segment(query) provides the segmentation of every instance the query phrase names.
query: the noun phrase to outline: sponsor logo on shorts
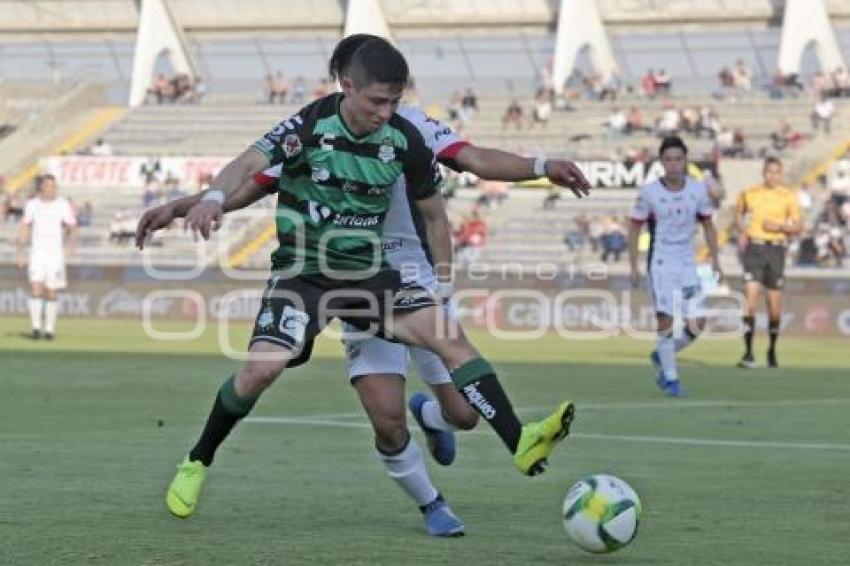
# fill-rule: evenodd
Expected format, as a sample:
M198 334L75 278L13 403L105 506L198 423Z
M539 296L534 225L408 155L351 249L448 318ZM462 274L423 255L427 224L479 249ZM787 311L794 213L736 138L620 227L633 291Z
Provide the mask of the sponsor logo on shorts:
M387 240L383 242L382 247L383 251L387 253L391 253L400 251L403 246L403 241L399 239L394 239L392 240Z
M492 420L496 415L496 410L492 407L478 390L475 384L470 384L463 387L463 392L469 403L479 411L486 420Z
M286 306L282 313L279 325L279 331L283 334L291 338L297 344L303 343L305 332L306 327L310 320L309 315L290 306Z

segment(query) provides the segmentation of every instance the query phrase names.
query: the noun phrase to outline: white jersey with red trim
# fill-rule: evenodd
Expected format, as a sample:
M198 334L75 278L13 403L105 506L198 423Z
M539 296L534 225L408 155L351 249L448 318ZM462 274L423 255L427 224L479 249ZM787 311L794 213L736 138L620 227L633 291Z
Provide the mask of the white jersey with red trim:
M71 205L66 199L59 197L48 201L38 198L30 199L25 205L22 222L31 226L31 231L30 256L56 256L63 257L63 243L64 225L72 226L77 224Z
M685 184L681 190L669 190L660 178L641 187L631 214L632 221L640 224L648 222L651 239L648 263L650 270L667 264L691 266L695 264L693 244L693 237L699 221L711 217L713 212L706 185L702 182L687 176Z
M400 272L404 282L414 282L431 290L437 284L428 247L424 221L415 206L408 200L405 182L402 176L393 186L389 208L382 232L382 244L389 264ZM432 151L439 162L450 167L454 167L454 159L459 151L469 143L464 141L448 126L430 117L420 109L402 104L396 112L415 125L422 135L426 144ZM255 176L255 181L262 186L275 185L280 176L280 166L275 166Z

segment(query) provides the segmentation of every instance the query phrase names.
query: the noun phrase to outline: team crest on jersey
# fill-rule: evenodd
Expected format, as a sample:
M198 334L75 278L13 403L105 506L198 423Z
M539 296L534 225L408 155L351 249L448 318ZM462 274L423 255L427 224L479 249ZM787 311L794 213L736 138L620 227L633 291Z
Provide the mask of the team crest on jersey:
M286 158L290 159L301 153L303 147L300 138L295 134L289 134L284 137L282 145L283 152Z
M257 326L262 330L267 330L273 326L274 322L274 314L270 306L266 306L264 310L259 314L257 321Z
M393 145L390 137L385 137L382 141L382 143L378 151L378 159L384 163L388 163L395 159L395 149Z
M314 168L312 171L311 177L314 182L322 182L327 181L330 177L330 173L327 169L323 168Z

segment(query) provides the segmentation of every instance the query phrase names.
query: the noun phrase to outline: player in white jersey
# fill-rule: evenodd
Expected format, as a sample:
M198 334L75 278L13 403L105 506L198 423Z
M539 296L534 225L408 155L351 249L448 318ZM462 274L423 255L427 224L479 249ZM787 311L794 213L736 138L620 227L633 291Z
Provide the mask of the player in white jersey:
M637 287L641 278L638 260L638 238L643 224L648 223L651 239L650 249L647 260L647 273L657 319L657 345L650 358L657 371L656 382L660 389L670 396L679 397L682 393L677 371L676 353L693 342L704 327L705 319L700 311L702 299L693 246L693 236L698 223L702 224L706 243L710 252L714 272L720 276L716 230L712 220L712 208L705 184L687 175L687 148L679 137L668 137L661 142L659 156L665 171L663 176L641 188L631 214L632 221L629 236L629 251L632 285ZM675 330L674 322L680 316L686 323L681 333Z
M437 356L430 351L372 337L361 340L344 340L346 344L348 376L357 392L375 431L377 454L390 476L417 504L424 513L428 532L437 536L457 536L463 532L463 524L451 511L431 481L420 449L406 427L404 405L404 381L409 359L436 396L436 400L420 392L411 398L408 406L428 439L430 451L437 462L447 466L453 461L455 452L454 428L471 429L477 424L477 414L452 384L450 373ZM572 161L527 158L493 149L476 147L462 140L448 127L418 109L402 105L396 111L416 126L439 162L457 170L470 171L483 178L516 181L546 176L554 183L570 187L578 197L584 194L578 187L587 187L587 182ZM405 282L418 285L447 299L451 294L451 266L432 265L422 222L415 208L408 202L406 188L402 179L392 189L390 208L384 226L382 241L388 262L399 271ZM357 47L374 36L362 34L345 38L336 48L329 64L332 77L338 76ZM281 170L274 167L254 177L257 185L275 187Z
M31 336L34 340L42 337L42 313L44 318L44 338L50 340L54 337L57 314L57 292L66 287L65 252L65 231L72 233L76 226L76 220L70 203L65 199L57 196L56 178L51 175L44 175L37 180L37 196L26 203L18 240L18 264L21 269L27 266L31 289L29 304L32 328ZM29 244L29 253L27 258L26 248Z

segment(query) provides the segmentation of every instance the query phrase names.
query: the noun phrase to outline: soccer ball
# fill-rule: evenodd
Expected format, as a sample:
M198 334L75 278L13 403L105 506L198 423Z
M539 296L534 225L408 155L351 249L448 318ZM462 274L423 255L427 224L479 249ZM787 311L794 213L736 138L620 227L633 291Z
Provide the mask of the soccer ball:
M614 476L598 474L583 479L572 486L565 497L563 508L564 527L569 538L582 549L594 553L606 553L615 551L627 545L636 537L641 513L641 504L635 491L624 481Z

